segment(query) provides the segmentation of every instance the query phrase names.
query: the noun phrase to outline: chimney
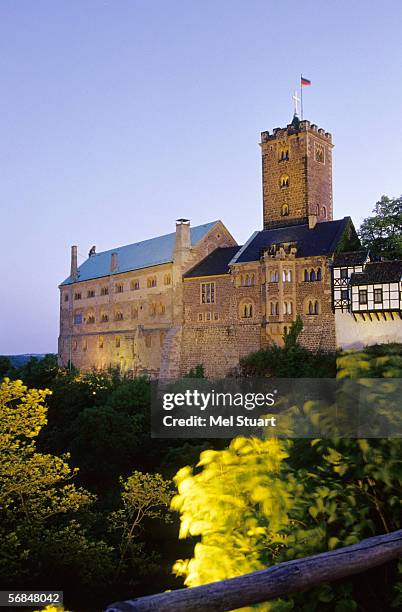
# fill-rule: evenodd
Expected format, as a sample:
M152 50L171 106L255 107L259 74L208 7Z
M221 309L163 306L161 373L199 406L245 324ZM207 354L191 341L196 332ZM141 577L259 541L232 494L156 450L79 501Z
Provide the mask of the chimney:
M308 217L308 221L309 229L314 229L317 223L317 215L311 214L309 214Z
M111 255L111 259L110 270L111 273L116 272L116 271L118 267L118 254L117 252L113 252Z
M71 246L71 261L70 274L71 278L73 281L77 280L78 274L77 253L77 246L73 245L75 246Z
M176 220L176 231L175 248L175 252L187 250L191 249L190 224L190 220L182 218Z

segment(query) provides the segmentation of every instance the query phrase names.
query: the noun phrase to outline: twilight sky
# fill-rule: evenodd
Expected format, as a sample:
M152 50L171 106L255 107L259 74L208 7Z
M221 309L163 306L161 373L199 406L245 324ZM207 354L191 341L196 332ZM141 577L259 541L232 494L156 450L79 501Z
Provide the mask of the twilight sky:
M173 231L175 218L185 216L195 225L221 218L241 244L262 222L259 132L286 125L292 118L292 96L301 72L313 82L304 92L304 116L334 134L334 202L336 219L351 214L357 226L383 193L393 196L401 194L402 146L402 2L395 0L374 3L366 0L309 1L237 0L18 0L0 0L0 111L1 295L0 354L31 352L56 352L58 329L58 285L69 273L69 245L76 244L84 257L93 243L99 251Z

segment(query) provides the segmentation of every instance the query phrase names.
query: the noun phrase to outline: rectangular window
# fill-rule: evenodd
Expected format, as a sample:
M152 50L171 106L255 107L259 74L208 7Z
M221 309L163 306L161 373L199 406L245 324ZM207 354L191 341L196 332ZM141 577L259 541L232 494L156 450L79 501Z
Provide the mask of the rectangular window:
M69 298L69 297L67 293L65 293L64 296L64 302L68 302Z
M367 290L365 289L360 289L359 292L359 303L362 305L366 305L367 303Z
M198 313L198 321L203 321L203 315L202 313Z
M340 278L343 279L347 279L348 277L348 269L346 268L341 268L340 271Z
M341 292L341 299L344 300L348 300L348 291L347 289L343 289Z
M206 304L216 303L215 302L215 283L211 282L212 283L202 283L201 286L201 303Z
M383 292L382 288L375 288L374 291L374 303L378 304L383 302Z
M77 324L82 324L82 315L81 313L79 314L75 314L74 317L73 322L74 320L74 324L79 325Z

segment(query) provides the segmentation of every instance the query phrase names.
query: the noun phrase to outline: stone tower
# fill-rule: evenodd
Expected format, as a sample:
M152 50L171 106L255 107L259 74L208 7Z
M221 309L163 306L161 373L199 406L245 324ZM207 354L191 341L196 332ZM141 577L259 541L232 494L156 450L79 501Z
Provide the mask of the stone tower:
M333 220L332 189L332 135L306 120L301 121L295 114L292 122L285 128L275 128L271 134L267 131L261 133L263 198L263 217L264 229L308 222L311 228L318 222Z

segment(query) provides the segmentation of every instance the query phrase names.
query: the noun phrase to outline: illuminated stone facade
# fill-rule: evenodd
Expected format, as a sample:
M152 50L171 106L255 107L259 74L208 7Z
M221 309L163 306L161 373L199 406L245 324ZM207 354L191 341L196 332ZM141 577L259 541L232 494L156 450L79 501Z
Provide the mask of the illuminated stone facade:
M178 219L175 233L100 254L93 249L82 266L77 267L77 248L72 246L71 274L61 285L59 360L63 366L71 362L80 369L117 367L134 375L144 373L162 378L174 378L202 363L208 377L222 376L237 367L241 357L273 343L282 344L284 335L298 315L303 319L300 343L312 351L326 351L402 339L401 300L402 261L391 264L371 263L369 253L362 251L351 218L333 220L332 185L332 138L328 132L295 116L289 126L261 134L264 229L255 232L240 248L221 221L191 228L188 220ZM367 293L367 304L361 302Z

